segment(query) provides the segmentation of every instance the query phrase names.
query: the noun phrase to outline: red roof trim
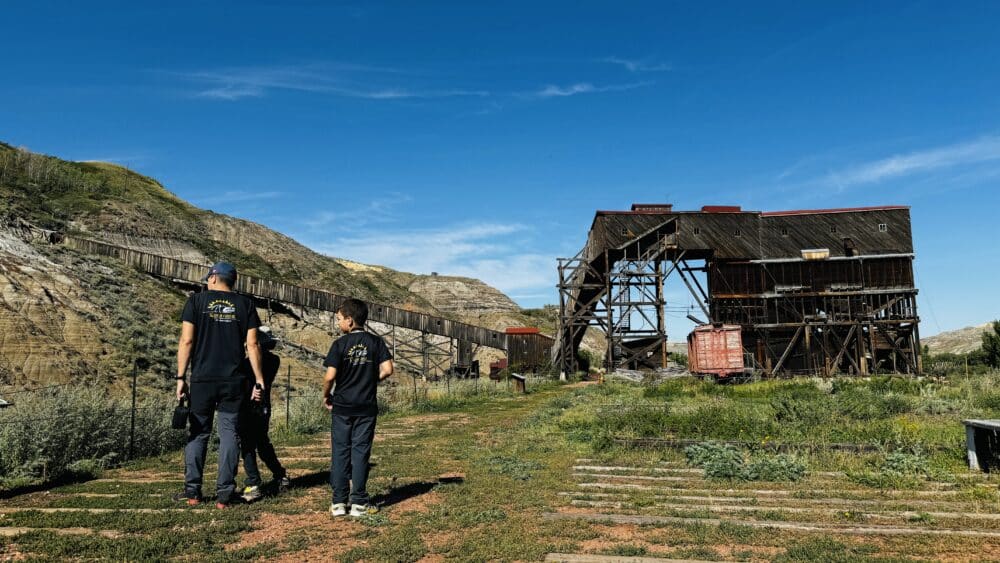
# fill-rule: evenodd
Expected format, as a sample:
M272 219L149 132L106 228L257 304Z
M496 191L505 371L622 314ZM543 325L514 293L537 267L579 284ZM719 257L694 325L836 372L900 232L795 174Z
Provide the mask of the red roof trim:
M670 215L675 214L678 212L659 209L645 209L641 210L637 210L633 211L629 210L599 210L595 213L599 216L604 215Z
M829 209L803 210L776 211L770 212L762 212L761 215L766 217L804 215L844 213L875 211L902 210L909 210L910 206L873 206L871 207L837 208Z
M756 215L767 217L810 215L877 211L909 210L911 206L872 206L870 207L836 208L828 209L800 210L775 211L765 212L745 210L728 212L737 214ZM684 215L718 213L718 211L712 212L701 211L653 210L597 210L590 229L592 229L598 217L614 215Z
M506 334L515 335L522 335L539 334L541 329L531 327L509 327L505 330Z

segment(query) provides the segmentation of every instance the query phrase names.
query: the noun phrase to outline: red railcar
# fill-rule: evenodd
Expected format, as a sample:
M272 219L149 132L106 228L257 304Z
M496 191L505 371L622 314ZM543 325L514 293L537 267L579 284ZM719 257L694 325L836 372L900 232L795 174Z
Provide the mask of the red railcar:
M747 371L745 367L740 326L723 324L715 325L708 324L696 327L688 336L688 365L690 373L705 375L712 375L718 378L724 378L736 375L743 375Z

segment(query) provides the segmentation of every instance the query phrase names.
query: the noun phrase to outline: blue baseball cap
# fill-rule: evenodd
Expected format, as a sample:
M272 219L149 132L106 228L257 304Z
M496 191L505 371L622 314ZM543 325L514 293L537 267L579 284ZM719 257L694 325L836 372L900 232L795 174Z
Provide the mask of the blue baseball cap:
M237 270L232 264L225 262L217 262L211 267L209 271L200 281L205 284L210 276L215 275L228 280L235 281L237 277Z

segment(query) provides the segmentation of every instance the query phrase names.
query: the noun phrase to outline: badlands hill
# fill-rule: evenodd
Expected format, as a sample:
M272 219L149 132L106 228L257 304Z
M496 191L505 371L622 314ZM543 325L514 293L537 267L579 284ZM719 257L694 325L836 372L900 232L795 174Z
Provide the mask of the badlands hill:
M921 344L928 347L930 352L936 354L946 353L961 354L970 353L980 348L982 344L982 334L991 329L992 322L941 333L933 336L921 339Z
M263 225L199 208L175 196L156 180L110 163L66 161L0 143L0 352L0 384L20 385L82 378L113 383L120 382L138 357L148 384L154 384L162 373L171 372L180 310L186 297L185 289L134 270L112 259L85 255L54 242L58 233L68 233L193 262L231 261L245 273L501 329L511 326L541 326L546 333L554 329L552 310L524 311L504 294L478 280L447 276L424 276L324 256ZM260 311L291 344L286 363L305 379L319 373L317 354L325 351L331 339L332 322L329 314L282 308Z

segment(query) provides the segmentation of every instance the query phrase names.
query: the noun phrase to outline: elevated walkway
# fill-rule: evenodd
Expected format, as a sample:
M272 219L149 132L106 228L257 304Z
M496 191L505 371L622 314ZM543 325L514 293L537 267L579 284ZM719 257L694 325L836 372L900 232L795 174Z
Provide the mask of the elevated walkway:
M504 351L508 349L507 335L502 332L437 316L405 310L377 303L369 303L369 321L385 324L419 332L426 335L435 335ZM116 258L147 273L160 277L191 283L199 283L209 265L183 261L115 245L68 235L63 240L65 245L85 253ZM334 312L347 297L320 290L240 274L235 289L239 292L262 299L325 311Z

